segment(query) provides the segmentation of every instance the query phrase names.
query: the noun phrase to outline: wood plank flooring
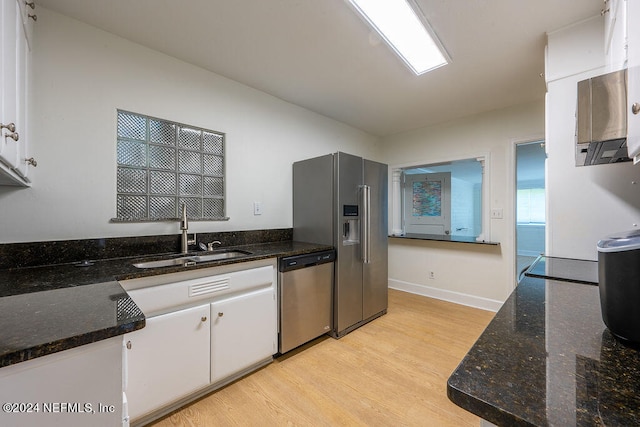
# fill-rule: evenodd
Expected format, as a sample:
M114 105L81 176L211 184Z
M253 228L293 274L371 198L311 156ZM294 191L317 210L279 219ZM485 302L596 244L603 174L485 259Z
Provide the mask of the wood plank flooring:
M389 313L337 340L324 337L278 358L271 364L157 421L154 427L197 426L475 426L479 426L479 419L449 401L446 394L446 380L492 318L494 313L393 290L389 290Z

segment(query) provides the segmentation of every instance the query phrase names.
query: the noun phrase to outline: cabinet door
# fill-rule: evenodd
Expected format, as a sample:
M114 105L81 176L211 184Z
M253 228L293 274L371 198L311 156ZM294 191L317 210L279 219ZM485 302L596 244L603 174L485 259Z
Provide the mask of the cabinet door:
M272 287L211 303L212 324L211 329L211 382L215 383L270 357L277 352L277 321L276 316L277 308L274 289Z
M33 26L37 19L36 12L36 3L29 0L16 0L18 4L20 10L22 26L29 49L30 49L33 38L32 36L33 30Z
M0 123L6 125L13 123L16 127L16 133L20 131L17 115L18 107L17 103L18 89L18 36L22 35L22 22L19 8L16 0L1 0L0 12L1 16L0 34L2 39L1 48L2 89L1 94ZM15 167L17 163L17 149L19 141L4 137L12 133L7 129L2 129L0 140L0 161L11 167Z
M640 27L638 23L640 19L640 2L631 0L627 4L628 32L628 94L627 99L628 105L627 116L628 136L627 140L629 156L634 158L635 163L640 162Z
M27 184L26 176L29 166L26 161L27 155L27 110L30 51L30 46L27 37L33 23L34 14L29 14L27 3L23 0L1 0L0 9L0 121L4 126L12 125L16 127L13 131L5 127L0 134L0 171L4 173L0 177L0 184L21 185Z
M209 384L210 347L209 304L154 317L147 319L145 328L125 335L127 374L127 387L126 392L129 408L129 413L132 420L179 399Z
M20 18L17 24L16 59L15 58L16 70L16 126L20 136L18 141L14 144L15 148L14 166L23 177L26 177L28 169L26 161L28 137L27 120L28 79L30 62L30 51L26 36L26 29L24 25L22 13L19 13Z
M609 0L609 4L604 8L609 10L605 14L605 51L609 68L609 71L616 71L624 68L627 60L627 31L626 24L627 0Z

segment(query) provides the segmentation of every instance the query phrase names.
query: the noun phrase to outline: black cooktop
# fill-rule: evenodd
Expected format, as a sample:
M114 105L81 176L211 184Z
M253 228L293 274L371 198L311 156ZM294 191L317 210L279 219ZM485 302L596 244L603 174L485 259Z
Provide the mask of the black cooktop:
M598 265L597 261L582 260L544 256L540 256L536 260L525 272L524 276L573 282L575 283L598 284Z

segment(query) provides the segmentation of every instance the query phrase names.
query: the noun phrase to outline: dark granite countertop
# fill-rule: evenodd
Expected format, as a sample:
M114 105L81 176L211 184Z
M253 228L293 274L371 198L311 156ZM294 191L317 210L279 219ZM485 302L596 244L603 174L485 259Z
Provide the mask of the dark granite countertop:
M598 265L597 261L593 261L563 258L543 256L539 256L529 268L525 272L525 276L558 280L598 285Z
M79 288L71 287L0 297L0 368L49 354L124 334L145 327L145 317L138 307L123 289L117 281L92 283Z
M53 265L0 269L0 368L9 365L126 333L144 327L145 319L143 314L117 281L142 277L271 258L308 253L320 250L331 249L331 246L289 241L277 241L269 243L237 245L232 248L246 250L252 254L238 258L202 263L191 266L177 266L146 269L135 268L132 264L137 261L175 256L175 253L92 260L86 263L80 261Z
M389 235L390 238L418 240L443 241L445 242L462 243L485 245L499 245L499 242L494 242L482 240L477 240L476 237L466 236L445 235L429 234L407 233L401 235Z
M134 267L133 263L143 260L155 260L175 257L179 255L175 253L96 260L91 260L87 263L80 261L62 264L0 270L0 297L72 287L104 282L116 281L204 268L263 259L308 253L333 248L330 246L301 242L286 241L232 246L223 249L237 249L251 252L246 256L216 261L201 263L191 266L175 266L143 269ZM207 254L207 252L193 252L192 255L199 254Z
M451 401L482 418L500 426L623 426L640 425L640 351L625 346L613 337L602 321L597 285L531 277L525 276L448 380L447 391Z

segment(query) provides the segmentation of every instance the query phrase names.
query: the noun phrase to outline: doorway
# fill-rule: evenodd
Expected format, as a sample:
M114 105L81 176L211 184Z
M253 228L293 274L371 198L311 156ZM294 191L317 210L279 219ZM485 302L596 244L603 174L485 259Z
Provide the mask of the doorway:
M441 172L440 173L408 174L406 178L404 190L405 216L405 233L411 233L441 235L449 235L451 228L451 172Z
M532 263L538 255L544 253L545 249L546 217L545 188L545 167L546 155L543 141L532 142L516 144L516 270L518 275Z

